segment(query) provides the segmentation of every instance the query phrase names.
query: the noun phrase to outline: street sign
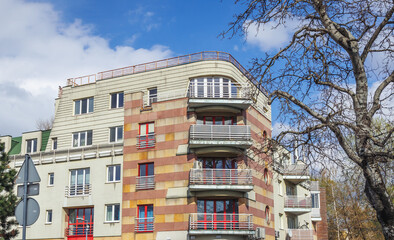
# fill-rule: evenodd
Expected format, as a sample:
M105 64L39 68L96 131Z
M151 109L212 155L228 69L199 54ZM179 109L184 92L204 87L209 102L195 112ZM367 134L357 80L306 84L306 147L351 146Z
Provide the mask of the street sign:
M33 183L35 184L31 184L27 185L27 196L32 196L39 195L39 183ZM19 185L17 188L17 197L23 197L24 193L24 185Z
M27 198L27 207L29 210L28 212L27 210L26 222L26 226L29 226L35 223L39 217L40 209L38 202L35 199L31 198ZM15 213L16 219L21 226L23 223L23 212L24 208L23 205L24 200L20 201L15 210Z
M28 158L23 162L22 166L19 171L16 180L15 184L24 184L25 168L28 167L28 174L27 182L29 183L36 182L40 182L41 180L39 176L35 166L30 156L28 156Z

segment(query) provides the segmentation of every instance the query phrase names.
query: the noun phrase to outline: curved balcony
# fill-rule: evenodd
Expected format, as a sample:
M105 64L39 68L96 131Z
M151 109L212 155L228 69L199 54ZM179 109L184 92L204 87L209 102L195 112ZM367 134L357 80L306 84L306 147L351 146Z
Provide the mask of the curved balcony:
M189 217L189 235L205 235L214 234L237 235L253 235L255 232L253 226L253 218L252 214L237 214L215 213L192 213Z
M212 169L205 168L201 169L191 169L190 174L189 190L194 191L219 190L227 190L232 191L247 192L253 190L252 175L251 169Z
M251 134L250 126L246 125L191 125L189 133L189 147L192 148L211 147L215 146L222 147L232 147L244 149L248 148L252 145Z
M312 208L312 202L311 197L295 196L290 196L292 195L288 196L285 196L285 206L284 211L286 212L290 212L294 214L301 214L309 212L311 212Z

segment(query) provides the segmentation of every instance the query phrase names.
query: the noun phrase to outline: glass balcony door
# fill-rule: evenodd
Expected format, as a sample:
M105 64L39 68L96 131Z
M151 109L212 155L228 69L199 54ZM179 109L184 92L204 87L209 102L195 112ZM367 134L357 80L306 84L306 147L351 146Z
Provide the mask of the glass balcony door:
M89 193L90 177L90 171L89 167L84 169L80 169L70 170L70 184L69 195L71 196L80 195L84 195Z
M74 209L69 209L68 220L68 227L66 233L67 235L67 239L78 240L86 239L86 235L89 239L93 239L94 214L94 209L92 208L76 208Z
M236 85L229 79L221 77L207 77L203 78L191 79L190 86L189 94L191 97L206 98L233 98L237 97L238 89Z
M212 200L209 199L205 200L197 200L197 210L198 214L197 218L198 222L198 229L209 229L213 230L222 229L237 229L239 220L238 217L238 204L237 200L232 199L228 200Z

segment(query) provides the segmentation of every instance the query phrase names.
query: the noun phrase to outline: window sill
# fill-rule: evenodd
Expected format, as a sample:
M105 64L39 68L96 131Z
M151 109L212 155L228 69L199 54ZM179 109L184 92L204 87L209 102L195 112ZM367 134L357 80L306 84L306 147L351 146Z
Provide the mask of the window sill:
M104 221L104 224L109 224L120 223L120 219L119 221Z
M45 222L45 225L52 225L52 222Z
M110 184L121 183L120 179L119 181L118 181L105 182L106 184Z
M47 185L47 187L54 187L54 185Z

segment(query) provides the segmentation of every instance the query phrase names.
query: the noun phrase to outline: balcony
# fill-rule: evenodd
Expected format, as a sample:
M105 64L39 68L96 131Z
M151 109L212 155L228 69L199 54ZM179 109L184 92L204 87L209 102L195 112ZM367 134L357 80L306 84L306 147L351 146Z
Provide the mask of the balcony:
M214 147L234 147L244 149L249 148L252 144L250 126L246 125L191 125L189 133L189 148Z
M68 197L73 197L86 196L91 195L92 190L91 188L91 184L84 184L86 185L82 185L66 186L65 189L65 196Z
M65 235L67 238L68 239L78 240L83 239L88 239L93 240L93 224L81 224L79 225L72 225L65 229Z
M144 149L151 148L155 147L156 142L155 139L155 134L153 133L149 133L151 134L143 135L138 135L137 138L137 149Z
M227 190L232 191L247 192L253 190L252 175L251 169L191 169L190 174L190 183L189 189L192 191L220 190Z
M310 176L309 171L307 165L303 164L293 164L291 165L285 165L283 168L283 179L287 180L295 184L297 184L299 183L310 179Z
M310 184L310 191L313 192L320 192L320 190L319 181L311 181Z
M146 218L135 218L135 232L138 233L153 232L154 230L154 217L148 217Z
M311 211L311 220L314 221L321 221L320 208L312 208Z
M252 214L234 214L212 213L192 213L189 217L189 235L203 235L214 234L237 235L253 235L255 232L253 228L253 218Z
M285 196L285 206L284 211L286 212L290 212L294 214L301 214L309 212L311 212L312 206L312 202L311 197L293 196Z
M292 240L313 240L313 230L307 229L287 229L287 231L286 232L288 237Z
M189 107L194 108L196 112L203 110L207 110L204 108L209 108L210 111L227 109L229 110L234 109L238 111L247 109L252 103L251 96L251 89L246 87L242 87L234 84L229 81L224 83L204 82L192 82L190 83L187 95L189 98Z
M135 179L137 180L136 185L136 190L143 190L154 189L155 187L155 176L153 175L149 176L139 176Z

